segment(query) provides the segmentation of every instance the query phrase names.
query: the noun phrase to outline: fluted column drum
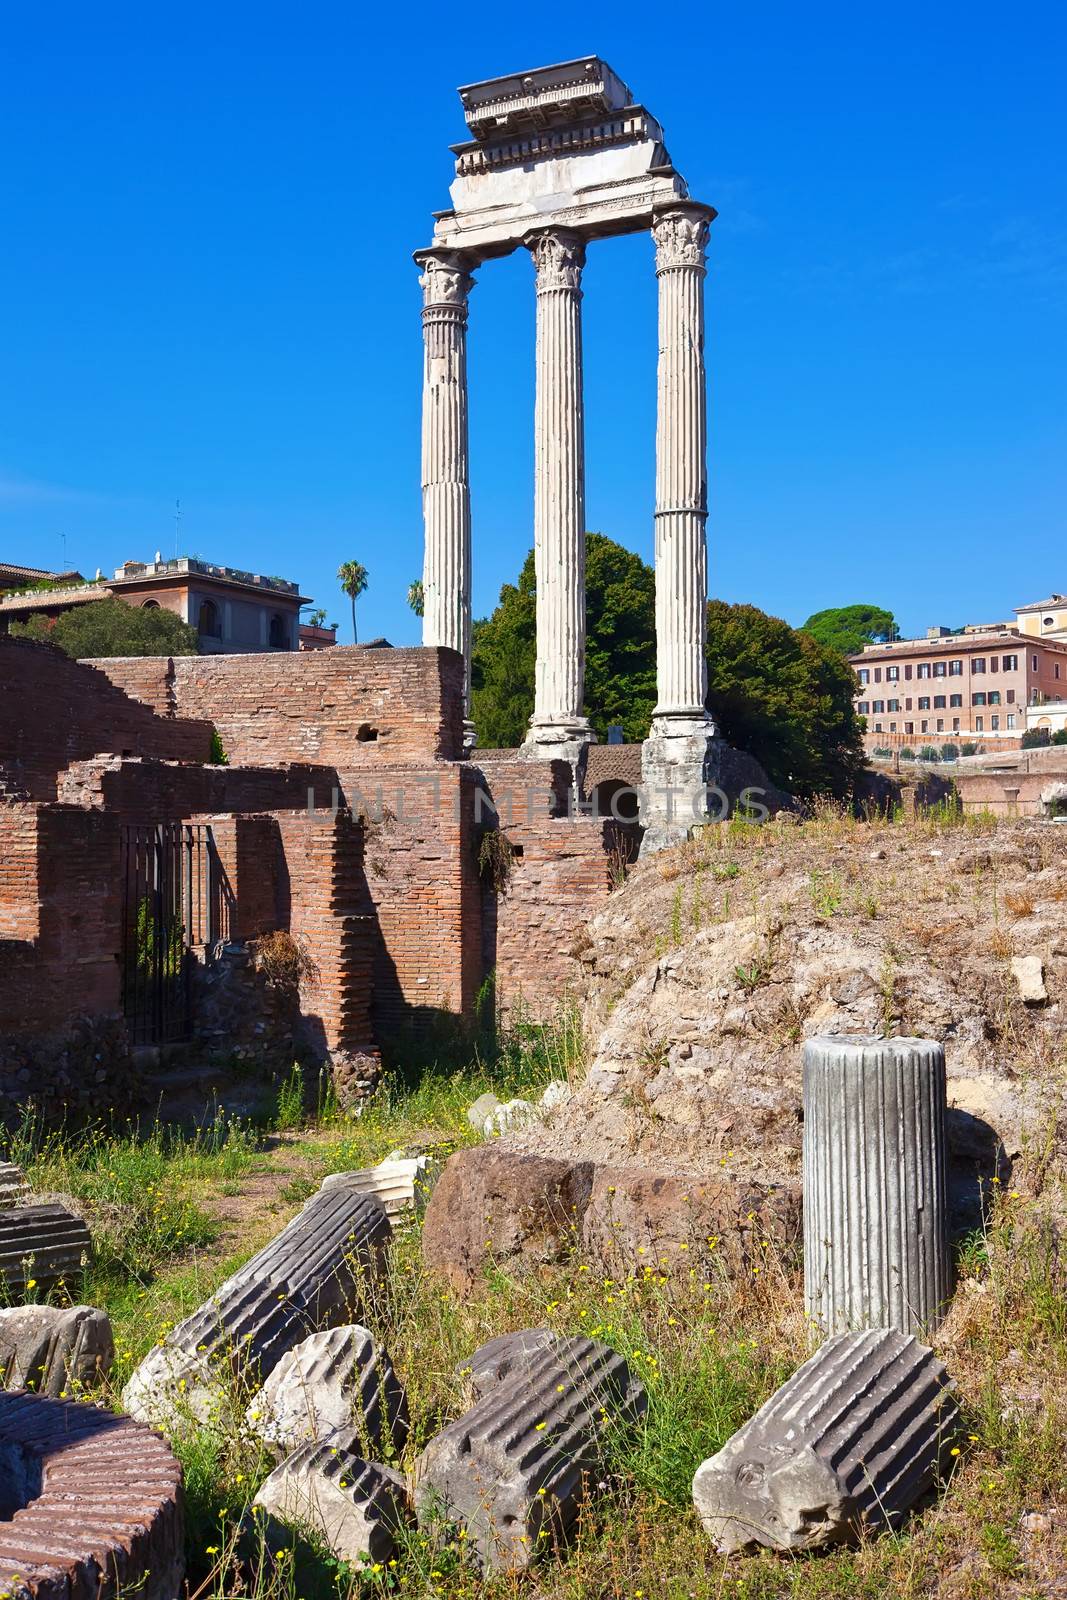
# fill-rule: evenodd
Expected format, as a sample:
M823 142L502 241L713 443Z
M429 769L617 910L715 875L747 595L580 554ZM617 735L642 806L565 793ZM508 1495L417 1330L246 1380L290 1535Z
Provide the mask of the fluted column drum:
M424 356L422 443L422 489L424 528L423 613L423 644L447 646L462 653L465 664L465 707L469 710L471 616L471 549L466 342L469 291L474 282L466 258L457 252L425 251L415 256L422 272Z
M946 1092L944 1052L937 1042L911 1038L884 1039L844 1035L814 1038L805 1043L803 1067L803 1132L805 1300L808 1315L827 1334L884 1326L912 1334L938 1326L951 1293L946 1184L945 1110Z
M589 736L588 722L583 715L585 656L585 490L581 299L581 275L585 257L585 242L575 233L555 228L527 239L536 269L536 363L534 541L537 595L535 705L526 747L550 746L573 754Z
M707 489L707 434L704 350L704 303L705 253L711 212L705 206L685 205L659 214L653 225L659 293L658 403L656 449L656 568L657 720L670 716L703 719L707 686L705 650L707 577L706 543Z

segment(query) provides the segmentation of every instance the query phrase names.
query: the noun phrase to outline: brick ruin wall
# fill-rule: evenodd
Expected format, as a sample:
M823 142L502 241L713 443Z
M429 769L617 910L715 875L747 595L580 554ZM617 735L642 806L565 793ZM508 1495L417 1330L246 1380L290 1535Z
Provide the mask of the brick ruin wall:
M609 892L620 846L614 823L566 816L565 769L498 758L478 766L459 760L462 664L449 650L339 650L297 655L71 662L46 646L0 639L0 667L7 673L0 734L0 767L49 804L0 803L0 1034L73 1024L81 1013L114 1014L119 1002L118 840L120 822L210 818L227 877L235 939L252 940L285 928L305 947L317 976L301 984L299 1021L307 1044L349 1063L357 1080L378 1041L423 1030L446 1014L472 1016L483 980L495 970L501 1010L551 1011L577 970L571 949L596 900ZM497 894L479 869L480 840L498 825L515 851L505 892ZM215 726L229 757L229 766L206 765Z
M463 667L459 654L445 649L367 649L351 646L313 652L174 658L167 669L155 662L148 671L141 659L115 658L93 663L118 687L157 712L210 721L217 730L230 765L276 766L288 762L311 762L345 768L457 759L462 755Z
M202 763L211 757L211 722L186 719L169 710L161 681L159 709L121 692L106 673L87 663L75 662L50 645L0 635L0 769L11 787L32 799L44 801L56 799L58 775L74 762L105 753L139 755ZM154 676L165 679L168 662L152 662Z

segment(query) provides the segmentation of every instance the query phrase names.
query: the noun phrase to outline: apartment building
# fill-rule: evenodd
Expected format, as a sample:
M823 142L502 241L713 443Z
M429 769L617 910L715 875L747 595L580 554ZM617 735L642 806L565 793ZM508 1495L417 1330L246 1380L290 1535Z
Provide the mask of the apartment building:
M856 711L866 721L866 748L932 745L966 740L994 750L1017 747L1027 726L1027 707L1067 697L1067 638L1035 637L1013 624L993 624L964 629L960 634L934 629L927 638L868 645L850 660L860 682L855 697Z

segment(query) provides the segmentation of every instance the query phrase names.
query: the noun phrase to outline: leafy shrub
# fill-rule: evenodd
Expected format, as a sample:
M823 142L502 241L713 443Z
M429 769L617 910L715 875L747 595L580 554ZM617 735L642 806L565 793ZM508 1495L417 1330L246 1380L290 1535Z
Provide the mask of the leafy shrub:
M899 753L901 760L915 760L915 752L909 747L903 747Z
M1067 726L1055 731L1051 737L1050 744L1059 746L1067 744Z
M973 741L965 741L961 746L961 755L965 757L976 755L978 748L977 743Z
M936 762L940 760L940 755L938 751L934 746L928 744L921 747L919 754L919 759L929 762Z
M955 743L947 742L940 747L940 756L942 761L953 761L957 759L959 755L959 748Z

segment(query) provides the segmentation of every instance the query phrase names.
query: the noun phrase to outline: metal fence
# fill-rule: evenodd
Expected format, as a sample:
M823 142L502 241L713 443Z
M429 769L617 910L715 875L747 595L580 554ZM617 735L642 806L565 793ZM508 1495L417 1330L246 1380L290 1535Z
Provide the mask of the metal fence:
M225 874L221 871L210 825L182 823L124 824L122 831L122 996L128 1031L133 1044L157 1044L188 1039L193 1021L193 969L199 950L204 958L229 933L229 894Z

